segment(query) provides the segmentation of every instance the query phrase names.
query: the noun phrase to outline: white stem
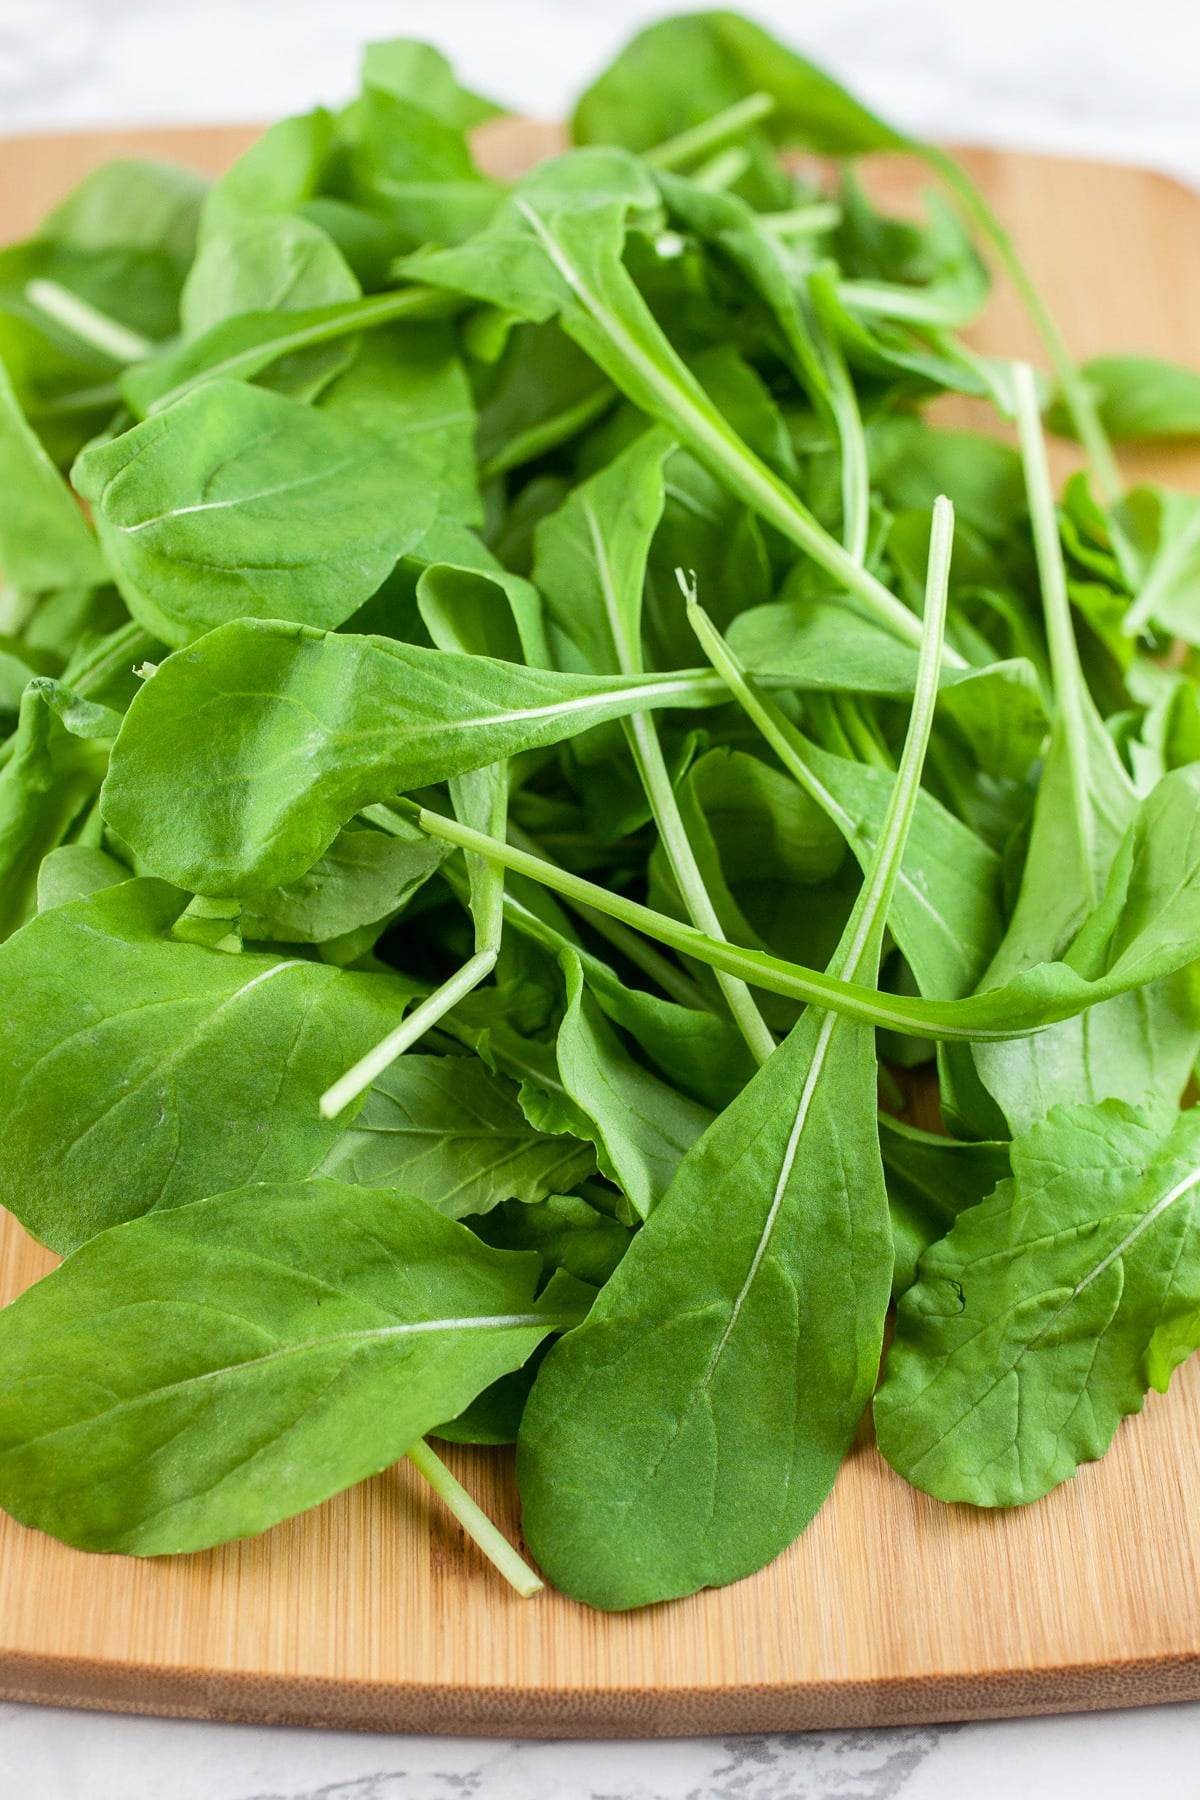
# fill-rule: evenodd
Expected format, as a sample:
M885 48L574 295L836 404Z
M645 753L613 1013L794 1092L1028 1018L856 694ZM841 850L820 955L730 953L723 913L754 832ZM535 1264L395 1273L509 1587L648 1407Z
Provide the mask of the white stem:
M318 1102L322 1118L332 1119L369 1087L376 1078L462 999L485 979L497 962L497 951L492 947L475 954L450 978L418 1005L399 1026L378 1043L326 1090Z
M57 282L36 277L26 284L26 297L44 314L66 328L75 336L118 362L131 363L142 361L153 355L158 346L152 341L121 324Z
M409 1460L448 1508L467 1534L522 1598L531 1598L543 1589L544 1584L462 1486L423 1438L406 1453Z

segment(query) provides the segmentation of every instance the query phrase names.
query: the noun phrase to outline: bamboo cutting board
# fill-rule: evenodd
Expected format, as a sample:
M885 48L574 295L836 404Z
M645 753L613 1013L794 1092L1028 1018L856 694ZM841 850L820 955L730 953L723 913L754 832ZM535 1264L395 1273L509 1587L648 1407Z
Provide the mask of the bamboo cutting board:
M1200 1697L1200 1358L1120 1430L1111 1454L1032 1508L1001 1514L941 1505L909 1488L881 1462L865 1429L827 1504L802 1540L770 1569L737 1585L631 1615L602 1616L548 1591L530 1603L517 1600L403 1465L260 1538L202 1554L145 1561L79 1554L0 1515L0 1696L113 1710L335 1726L556 1737L720 1733L938 1720L1101 1707ZM1200 198L1145 172L1024 156L972 153L967 159L1026 252L1079 356L1132 348L1200 365ZM254 133L227 128L46 138L0 143L0 241L20 235L80 174L111 155L166 155L219 171ZM510 1454L450 1449L447 1460L514 1540L520 1530ZM0 1302L7 1303L54 1261L5 1216L0 1231ZM1001 291L974 340L994 352L1038 355L1013 297ZM550 127L488 127L487 161L507 173L556 143ZM1200 451L1131 456L1127 467L1200 490ZM912 169L888 163L874 184L890 201L906 204L922 182Z

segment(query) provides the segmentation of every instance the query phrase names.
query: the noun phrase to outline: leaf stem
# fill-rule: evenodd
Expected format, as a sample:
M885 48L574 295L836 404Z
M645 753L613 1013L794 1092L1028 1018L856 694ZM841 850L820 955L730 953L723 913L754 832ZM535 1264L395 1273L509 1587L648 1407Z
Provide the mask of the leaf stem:
M685 588L689 622L710 660L726 682L733 696L756 726L788 772L833 821L848 840L855 835L855 822L812 770L805 754L805 741L802 735L771 699L761 693L742 663L702 608ZM849 759L854 760L847 744L846 749Z
M686 909L693 923L717 940L724 940L725 934L687 833L653 719L646 715L632 715L621 722L665 852ZM585 507L597 577L617 666L625 677L644 672L640 632L640 598L642 577L639 571L635 583L639 603L632 616L621 606L602 531L590 504ZM733 1018L756 1062L763 1064L775 1050L775 1040L745 983L725 971L717 971L717 980Z
M593 907L562 894L566 905L593 930L622 954L679 1004L692 1010L713 1011L714 1007L702 990L686 973L668 960L638 933ZM510 821L507 835L514 845L553 867L557 867L536 840Z
M1088 773L1080 752L1086 741L1086 711L1089 701L1074 635L1062 548L1033 371L1026 363L1012 365L1012 383L1020 447L1046 625L1054 700L1060 717L1070 769L1070 781L1077 832L1085 851L1083 862L1089 912L1099 900L1095 878L1092 809L1088 795Z
M1089 387L1068 350L1054 318L1017 249L1012 238L970 177L948 153L935 146L914 143L912 148L941 177L971 219L992 244L1036 326L1046 348L1065 403L1105 501L1110 504L1122 498L1123 487L1120 472Z
M694 171L691 178L697 186L711 192L722 191L732 187L745 174L752 164L751 154L742 146L731 145L726 147Z
M409 1461L448 1508L464 1530L498 1571L522 1598L531 1598L543 1589L544 1584L462 1486L425 1440L421 1439L406 1454Z
M679 890L692 922L715 940L725 941L725 934L686 831L656 731L649 716L642 713L623 721L646 794ZM718 969L716 977L733 1018L752 1055L760 1065L775 1051L775 1040L744 980Z
M388 1034L326 1090L318 1102L322 1118L332 1119L368 1088L379 1075L461 1000L484 980L497 963L496 948L487 948L476 953L445 982L419 1003L394 1031ZM494 841L481 834L470 833L472 838L478 835L489 845Z
M948 1041L995 1041L1027 1036L1087 1008L1091 1001L1080 1003L1077 992L1036 1004L1031 1016L1009 1006L1007 1012L1002 989L950 1001L939 1001L893 994L843 980L763 952L715 940L699 929L619 895L413 803L409 817L430 835L489 857L571 899L605 912L678 952L718 969L724 969L756 987L906 1034Z
M688 129L644 152L644 160L653 168L664 170L677 169L706 157L775 111L775 100L766 92L755 92L736 102L697 126Z
M826 200L817 200L790 209L759 215L758 224L771 235L785 240L794 236L814 235L834 229L842 222L843 210L837 203Z
M126 364L144 360L154 354L159 346L152 341L122 324L57 282L42 278L36 278L26 283L25 294L32 304L78 339L118 362Z
M864 562L868 543L870 511L870 479L868 449L858 398L837 334L826 326L822 303L832 285L828 278L815 270L809 277L809 290L813 303L808 321L809 331L825 379L828 402L837 431L842 460L841 487L843 514L843 543L849 555L860 565Z
M926 582L923 635L909 726L877 849L859 903L859 926L851 938L840 974L851 981L863 974L874 942L874 964L878 965L878 934L886 920L920 791L921 773L937 704L940 666L944 639L954 527L954 510L944 494L934 502Z
M186 373L175 385L155 396L143 408L146 417L163 410L201 384L219 378L249 378L287 355L403 318L428 319L450 316L463 305L456 298L429 288L413 286L323 308L291 329L278 331L279 315L242 315L247 322L262 316L267 326L275 325L276 335L231 349L216 361ZM127 398L136 406L138 397L131 384ZM213 335L227 329L228 320L212 328ZM206 338L197 338L186 350L202 346Z
M82 697L89 698L102 689L106 682L125 666L133 667L134 659L140 658L144 661L148 654L157 648L157 641L138 624L131 620L91 645L78 659L67 666L63 681Z
M562 312L564 326L631 400L677 433L684 444L739 498L824 570L893 636L915 647L921 643L921 622L894 594L826 531L790 486L745 443L695 379L653 317L623 265L617 263L611 277L620 287L621 305L636 322L636 329L585 277L533 207L516 196L515 205L576 303ZM947 647L945 661L965 668L965 659Z

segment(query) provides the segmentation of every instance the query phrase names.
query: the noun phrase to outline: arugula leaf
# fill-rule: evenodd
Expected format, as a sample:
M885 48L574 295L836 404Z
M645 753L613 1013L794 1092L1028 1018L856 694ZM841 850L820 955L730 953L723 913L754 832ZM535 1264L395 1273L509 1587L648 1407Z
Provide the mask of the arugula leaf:
M254 897L242 910L243 935L252 940L289 943L323 943L373 925L380 927L401 911L446 859L447 847L435 845L415 828L397 820L396 829L386 833L349 825L341 831L323 856L293 882Z
M105 579L105 571L94 536L87 526L83 515L22 412L6 367L0 358L0 565L7 583L32 594L74 586L90 586Z
M1164 359L1137 355L1111 355L1091 359L1082 365L1079 372L1093 393L1104 428L1115 442L1194 436L1200 432L1200 373ZM1069 413L1057 401L1049 411L1049 423L1056 432L1075 436Z
M285 398L234 382L212 382L116 439L89 447L74 466L73 478L80 492L93 503L102 546L137 622L171 645L185 644L227 619L280 616L329 627L342 622L377 588L398 557L417 542L433 516L433 497L409 484L405 462L372 436Z
M595 150L551 160L522 182L500 209L493 224L463 246L409 258L408 270L424 281L485 299L537 322L558 313L564 327L632 401L674 432L733 492L808 555L902 641L917 642L919 623L884 586L819 525L791 488L756 456L725 420L666 339L619 259L628 218L654 209L658 193L637 162L617 152Z
M611 1610L668 1598L747 1575L787 1546L822 1505L870 1395L877 1369L892 1272L891 1231L874 1117L875 1063L867 1031L809 1009L783 1044L697 1143L582 1325L563 1339L541 1367L522 1420L518 1454L525 1534L547 1573L570 1594ZM920 686L885 832L834 962L843 978L874 972L931 726L945 612L953 512L942 503L931 562ZM748 1485L761 1499L751 1516L743 1502Z
M52 678L35 677L25 689L8 760L0 770L0 938L5 938L36 911L39 867L43 858L60 846L96 800L107 764L109 745L119 726L119 717L107 708L84 700Z
M187 898L161 882L138 878L40 914L0 950L6 1074L0 1104L5 1153L0 1169L0 1199L39 1240L64 1253L109 1226L159 1208L178 1206L239 1182L306 1175L334 1141L338 1128L319 1119L315 1101L327 1082L413 993L401 977L354 974L313 962L256 954L226 955L176 941L168 935Z
M452 1219L485 1213L509 1198L520 1204L532 1204L573 1187L595 1169L591 1147L567 1136L550 1136L533 1129L519 1108L512 1084L471 1057L436 1057L409 1053L398 1059L376 1079L354 1124L338 1138L320 1166L321 1175L369 1187L391 1187L416 1195Z
M567 987L567 1010L557 1034L556 1059L564 1089L586 1120L586 1134L594 1142L601 1171L619 1186L637 1215L646 1218L669 1186L683 1157L710 1124L712 1113L637 1064L625 1051L586 987L579 958L567 949L560 958Z
M631 1229L577 1194L556 1194L533 1204L510 1199L478 1221L474 1228L485 1241L503 1249L536 1249L548 1266L565 1269L568 1273L599 1288L609 1279L631 1242ZM507 1441L516 1441L516 1429Z
M250 1186L102 1233L0 1314L0 1501L13 1516L82 1548L145 1555L190 1551L260 1531L385 1468L438 1423L455 1415L497 1377L521 1364L549 1332L577 1318L534 1301L538 1257L492 1249L414 1197L315 1180ZM96 1329L105 1343L103 1383L96 1381Z
M834 157L907 147L906 140L863 107L814 64L785 48L754 22L726 10L666 18L639 33L579 100L572 122L573 137L581 144L613 143L644 151L705 120L749 94L766 93L776 102L763 127L771 135Z
M1020 971L1062 955L1090 912L1095 911L1137 806L1134 790L1086 687L1074 639L1031 373L1022 367L1014 379L1055 687L1056 714L1036 799L1022 882L1008 931L982 982L990 986L1008 981ZM1056 1104L1075 1099L1127 1098L1136 1102L1160 1090L1179 1095L1197 1056L1199 1019L1180 988L1144 986L1014 1051L975 1046L972 1054L979 1078L1011 1131L1021 1131ZM1192 863L1191 833L1173 841L1167 868L1154 864L1165 897L1188 884ZM972 1121L987 1130L986 1107L976 1102ZM1127 844L1145 843L1145 818ZM1154 934L1156 927L1144 911L1138 920Z
M611 1609L736 1579L782 1549L819 1508L874 1387L888 1296L901 1298L898 1338L879 1401L880 1443L929 1491L994 1503L1029 1499L1075 1469L1198 1341L1190 1246L1194 1115L1177 1107L1200 1058L1200 502L1160 485L1123 490L1107 436L1190 433L1198 378L1152 358L1107 357L1079 370L1003 224L949 153L906 137L755 24L726 11L671 16L638 35L579 102L573 148L509 183L481 171L470 133L496 115L432 47L405 38L367 47L358 97L274 125L219 182L128 160L94 174L0 257L0 1200L69 1262L0 1318L0 1505L90 1549L183 1550L262 1528L403 1454L521 1596L541 1585L425 1441L513 1442L532 1542L569 1593ZM959 337L989 286L983 252L1000 260L1047 346L1051 380L981 355ZM881 149L920 156L946 191L909 219L879 209L856 161ZM1017 425L1021 448L942 425L941 392L974 394ZM1081 439L1088 465L1054 499L1040 429L1050 421ZM945 1121L952 1139L880 1115L880 1101ZM787 148L840 161L829 192Z
M663 464L672 445L661 433L636 441L599 475L575 491L558 512L542 522L535 536L534 579L545 595L552 627L574 652L570 663L630 676L642 672L642 596L650 539L664 511ZM691 919L711 936L721 938L723 929L688 837L654 723L650 716L638 714L624 720L625 734L667 858ZM731 1013L756 1060L765 1061L775 1042L744 983L721 972L717 979Z
M505 922L561 957L568 950L578 961L584 982L606 1016L628 1033L676 1090L717 1111L735 1095L753 1072L754 1062L731 1021L697 1004L686 1005L664 999L642 988L628 986L610 965L587 949L573 932L550 896L536 885L516 879L505 891ZM668 973L652 961L650 967L660 976Z
M39 865L37 883L37 912L43 912L128 880L131 874L129 868L101 849L87 844L74 843L61 846L49 852Z
M879 1116L881 1153L885 1172L894 1245L893 1297L897 1299L916 1281L919 1260L931 1244L944 1237L962 1211L983 1201L1010 1172L1010 1145L1000 1142L962 1142L938 1133L925 1132L881 1112Z
M443 296L412 288L289 313L249 312L222 320L201 335L123 373L119 392L134 413L143 418L162 411L210 380L252 380L273 365L394 320L438 318L456 310Z
M314 222L291 214L254 216L208 235L189 272L180 300L182 334L186 344L219 328L226 320L249 314L303 312L355 302L362 296L359 283L331 237ZM340 339L296 353L275 364L262 382L299 398L310 399L354 360L354 340Z
M181 326L186 339L195 339L225 319L241 314L274 311L301 311L357 300L361 295L360 287L331 239L315 225L293 214L255 216L208 235L190 270L181 295Z
M720 684L710 676L577 677L367 637L320 634L300 626L242 619L218 629L162 665L133 702L114 751L103 803L106 820L155 872L194 892L246 894L293 881L323 853L341 825L363 806L562 739L639 706L710 704L720 698Z
M335 120L327 109L319 107L306 114L286 118L271 125L209 189L202 212L200 231L202 244L209 236L249 218L292 211L319 193L335 143Z
M1014 1506L1035 1500L1105 1451L1123 1415L1140 1410L1149 1385L1164 1392L1174 1369L1200 1342L1200 1239L1197 1205L1200 1118L1194 1110L1175 1117L1162 1105L1148 1112L1112 1099L1098 1106L1058 1106L1011 1144L1013 1175L990 1198L962 1213L945 1239L924 1255L916 1284L899 1305L897 1333L874 1409L880 1449L905 1478L941 1499Z
M573 903L592 908L649 935L684 956L737 975L751 985L806 1003L813 1002L861 1022L947 1043L983 1045L1040 1032L1125 993L1181 971L1197 959L1200 937L1180 935L1182 921L1191 916L1197 896L1190 874L1175 885L1175 905L1160 931L1158 919L1148 920L1113 964L1096 976L1081 975L1072 964L1070 948L1064 961L1043 963L1020 972L1003 985L950 1001L917 999L834 977L749 947L721 942L686 924L423 807L414 809L414 820L431 835L491 859L550 888ZM1125 875L1117 868L1110 891L1119 905ZM1079 935L1090 956L1094 946L1086 927Z
M44 217L35 235L37 240L68 244L83 251L140 248L171 259L185 269L195 252L199 213L210 187L204 178L194 171L169 162L150 159L117 158L91 171Z
M320 397L321 409L387 443L405 463L409 482L437 492L440 520L455 519L474 526L484 522L474 457L476 417L469 383L450 330L444 323L398 321L365 337L351 366L333 380Z

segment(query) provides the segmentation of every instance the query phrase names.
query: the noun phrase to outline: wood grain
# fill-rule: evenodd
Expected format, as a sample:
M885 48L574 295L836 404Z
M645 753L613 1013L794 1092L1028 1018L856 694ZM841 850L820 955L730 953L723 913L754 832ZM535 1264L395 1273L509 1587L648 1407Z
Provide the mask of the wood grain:
M880 1460L865 1429L828 1503L804 1537L770 1569L730 1588L625 1617L594 1614L549 1591L531 1603L516 1600L403 1466L259 1538L198 1555L148 1561L83 1555L0 1517L0 1695L117 1710L373 1728L557 1736L687 1734L950 1719L1125 1705L1200 1695L1200 1367L1195 1362L1119 1432L1111 1454L1032 1508L1001 1514L940 1505L904 1485ZM978 151L967 159L1027 253L1079 355L1130 347L1200 363L1200 199L1140 171ZM112 154L161 154L217 171L253 136L249 128L45 138L0 144L0 237L17 235L85 169ZM456 1449L448 1456L460 1477L515 1541L520 1531L510 1456ZM7 1302L53 1264L8 1218L0 1231L0 1301ZM975 341L998 352L1036 355L1036 345L1010 294L1000 290ZM489 161L512 170L555 141L552 128L490 128ZM1138 452L1128 466L1200 489L1200 452ZM892 202L908 206L921 183L910 166L887 163L873 177Z

